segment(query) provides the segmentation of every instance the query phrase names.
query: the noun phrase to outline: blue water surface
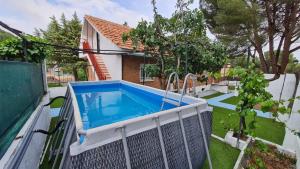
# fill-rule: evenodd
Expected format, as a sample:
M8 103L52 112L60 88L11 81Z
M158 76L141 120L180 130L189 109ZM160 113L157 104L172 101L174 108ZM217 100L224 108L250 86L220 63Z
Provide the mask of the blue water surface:
M142 90L120 83L116 83L114 84L103 84L91 85L73 86L74 91L77 99L83 124L83 129L88 129L97 127L117 122L160 111L162 100L162 96L149 92ZM176 106L166 103L165 102L164 110L169 109L176 107ZM187 105L183 103L182 105Z

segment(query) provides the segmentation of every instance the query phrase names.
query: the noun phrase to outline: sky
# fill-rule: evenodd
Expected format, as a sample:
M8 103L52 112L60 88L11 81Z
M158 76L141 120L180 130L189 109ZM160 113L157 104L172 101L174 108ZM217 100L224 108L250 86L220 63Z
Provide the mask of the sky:
M152 9L151 0L20 0L0 0L0 20L12 27L27 33L32 34L35 28L47 29L47 25L50 21L50 17L54 16L59 19L63 12L67 18L71 18L75 10L81 21L86 14L90 15L122 24L126 21L130 27L135 27L139 21L143 19L146 20L151 21L153 17L153 13ZM173 11L175 10L176 0L156 0L159 13L166 17L170 17ZM189 8L197 8L200 0L194 0L194 2ZM207 33L208 37L215 40L215 38L208 30ZM294 54L300 61L300 51L299 50ZM266 48L263 50L267 50L267 46Z
M85 14L91 15L122 24L126 21L131 27L137 26L138 21L143 19L151 21L153 17L151 2L151 0L22 0L24 1L16 0L0 0L1 7L0 8L0 20L11 26L27 33L33 33L35 27L45 29L50 20L49 18L54 15L58 19L63 12L69 19L75 11L81 20L82 20ZM164 16L169 17L175 9L176 0L157 0L158 12ZM198 1L196 1L191 5L191 9L197 7Z

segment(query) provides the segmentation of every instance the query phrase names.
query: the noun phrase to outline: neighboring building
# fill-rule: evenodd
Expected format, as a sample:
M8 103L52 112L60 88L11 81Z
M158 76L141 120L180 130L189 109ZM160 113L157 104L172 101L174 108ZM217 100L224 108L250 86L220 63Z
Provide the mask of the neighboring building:
M98 18L86 15L84 18L83 28L81 34L81 43L80 48L89 49L103 53L111 53L109 54L83 54L79 57L86 58L93 67L88 70L89 75L88 76L89 80L124 80L140 84L144 83L143 82L143 77L142 68L144 63L149 64L151 63L151 58L144 58L143 56L124 54L129 51L133 51L133 47L131 41L127 41L126 43L123 43L122 38L122 34L130 31L131 28L127 26L115 23ZM146 75L144 81L146 85L159 88L160 87L159 82L156 78L151 78ZM101 51L103 50L112 50L110 51Z

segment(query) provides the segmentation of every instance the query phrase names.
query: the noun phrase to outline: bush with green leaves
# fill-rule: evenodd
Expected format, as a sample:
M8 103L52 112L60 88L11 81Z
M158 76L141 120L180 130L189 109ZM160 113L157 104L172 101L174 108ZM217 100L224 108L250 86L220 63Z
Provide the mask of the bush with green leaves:
M38 63L46 57L49 53L50 48L43 45L36 43L32 43L35 42L44 42L46 41L42 39L37 37L27 35L26 37L25 35L26 42L24 45L24 41L20 38L16 37L12 37L7 39L0 42L0 59L3 60L23 61L32 62ZM26 56L24 50L24 49L26 49ZM27 46L26 47L26 48L23 47Z
M279 113L283 114L287 114L291 112L291 109L283 105L284 100L276 101L272 99L272 95L265 88L270 84L264 77L263 73L259 69L255 69L255 65L253 63L246 69L238 67L231 71L231 76L238 77L240 80L240 84L238 89L239 93L238 97L241 98L236 107L236 110L240 116L239 121L236 125L228 124L224 121L222 122L228 130L233 130L237 133L239 139L243 135L248 135L255 136L255 130L258 125L256 118L257 114L254 108L258 106L260 107L261 111L266 112L271 112L273 118L278 120ZM250 121L246 122L246 117L250 117Z

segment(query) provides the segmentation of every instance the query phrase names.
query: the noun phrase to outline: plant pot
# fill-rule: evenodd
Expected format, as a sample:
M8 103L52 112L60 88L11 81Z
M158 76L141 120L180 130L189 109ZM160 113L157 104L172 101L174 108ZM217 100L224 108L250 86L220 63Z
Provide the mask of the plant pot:
M234 96L238 96L239 94L238 90L236 88L234 91Z
M237 147L237 138L232 135L234 135L233 131L228 131L226 134L224 140L225 138L225 142L233 147ZM238 149L242 150L244 146L248 145L247 144L246 141L245 141L241 139L240 138L239 143Z

